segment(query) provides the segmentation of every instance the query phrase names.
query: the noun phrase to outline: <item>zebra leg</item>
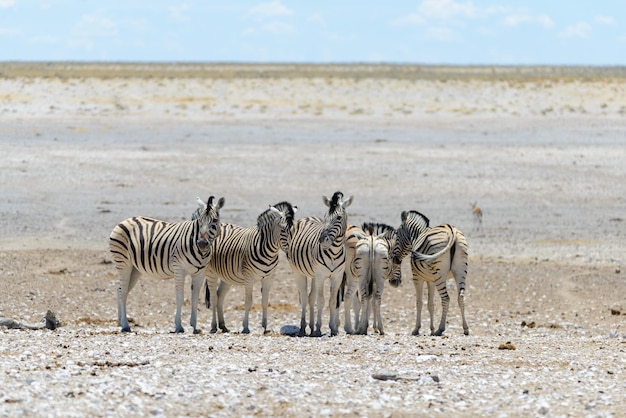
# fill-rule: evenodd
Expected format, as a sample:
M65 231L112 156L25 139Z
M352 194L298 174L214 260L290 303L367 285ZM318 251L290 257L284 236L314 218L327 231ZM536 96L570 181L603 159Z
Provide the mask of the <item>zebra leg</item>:
M360 297L360 308L361 314L359 320L357 331L357 334L362 335L367 335L367 330L369 326L370 306L370 299L371 295L369 295L365 292L361 292Z
M309 313L309 320L310 336L317 336L314 331L315 317L315 311L317 300L317 284L314 276L311 279L311 287L308 295ZM319 335L321 337L321 331Z
M249 325L249 312L251 308L252 304L253 294L253 281L249 280L245 287L245 309L244 314L242 334L250 334Z
M421 313L423 305L423 285L424 281L418 278L414 277L413 282L415 290L416 296L416 320L415 327L412 332L412 336L418 336L421 326Z
M221 280L219 286L217 290L217 303L216 305L218 317L218 325L221 330L225 333L229 333L229 329L226 327L225 322L223 306L226 295L232 286L223 280Z
M299 274L295 274L296 278L296 283L298 290L300 299L301 307L301 313L300 330L298 335L301 337L306 335L306 328L307 324L306 319L306 311L308 298L307 285L307 276Z
M338 335L338 330L340 325L339 312L339 303L338 296L339 290L342 280L343 274L343 270L339 271L341 272L336 272L331 275L330 280L330 290L329 303L330 317L329 326L331 330L331 336L335 336Z
M184 329L182 325L181 319L181 315L182 307L184 300L184 285L186 273L180 269L175 272L174 282L175 280L176 303L175 326L175 333L184 333Z
M428 308L430 319L430 325L431 335L435 335L434 318L434 305L435 287L435 283L430 281L428 283L427 281L428 299Z
M321 337L322 314L324 302L324 283L325 277L317 275L313 278L312 283L311 293L314 297L313 298L312 308L311 313L314 315L311 319L311 326L313 323L313 317L315 318L315 328L312 327L311 334L309 334L313 337ZM333 313L331 312L330 316L332 317ZM311 303L311 297L310 300Z
M352 301L354 308L353 307L354 313L354 319L355 327L357 327L357 329L359 325L362 312L361 311L361 305L360 300L362 292L360 289L357 289L352 298ZM356 329L354 333L357 333Z
M212 316L210 333L217 333L217 316L218 294L218 280L216 277L206 276L206 285L209 295L207 307L210 307L212 311Z
M127 300L128 295L136 283L138 278L140 275L139 271L131 265L127 265L120 272L119 286L117 290L118 306L118 323L122 328L122 332L130 332L131 330L128 322L126 310Z
M201 332L197 327L197 319L198 303L200 291L205 275L205 271L203 270L191 278L191 291L192 295L191 304L191 310L190 325L192 326L194 334L198 334Z
M447 286L445 276L437 281L437 289L440 295L442 304L442 314L440 323L438 328L433 335L437 336L441 336L445 330L446 320L449 304L450 299L447 290Z
M344 297L344 329L347 334L354 334L354 330L352 326L351 315L351 311L352 299L356 292L356 286L355 281L349 274L347 278L347 284L348 288ZM359 321L357 320L355 324Z
M267 327L268 320L267 315L269 303L269 294L273 284L273 275L262 280L261 284L262 304L262 326L264 330L264 334L271 332Z
M374 329L378 331L380 335L384 335L382 319L381 313L382 295L384 287L384 280L380 276L377 280L377 285L375 294L373 302L374 304Z
M469 335L469 329L465 315L465 306L464 301L466 281L468 266L468 246L464 235L459 231L457 231L457 238L456 247L451 265L451 270L456 282L458 290L458 302L461 313L463 330L465 335Z

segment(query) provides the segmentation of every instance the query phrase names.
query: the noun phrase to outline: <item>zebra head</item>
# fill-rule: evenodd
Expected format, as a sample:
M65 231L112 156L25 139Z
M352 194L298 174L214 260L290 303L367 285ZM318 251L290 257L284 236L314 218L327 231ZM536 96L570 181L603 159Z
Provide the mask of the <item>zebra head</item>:
M202 201L203 210L197 210L193 217L199 224L199 233L196 243L199 249L204 253L208 253L208 252L213 241L220 233L220 216L219 211L223 206L225 201L223 197L218 200L217 203L214 203L214 196L210 196L205 206ZM199 212L199 215L195 215Z
M411 251L413 242L421 234L429 228L429 219L421 213L411 210L413 211L403 211L401 214L401 224L397 231L397 236L396 243L393 250L393 262L399 265L408 254Z
M353 202L353 195L344 200L342 192L335 192L332 198L330 199L323 195L323 203L330 208L324 219L324 229L320 236L320 242L322 249L326 250L332 246L334 242L340 240L342 246L347 225L347 214L345 209Z
M368 231L369 235L375 236L386 241L387 252L386 257L391 261L397 241L397 231L393 227L383 223L364 222L362 226L363 231ZM399 263L391 262L389 270L386 277L392 287L398 287L401 283L401 266Z
M287 256L289 249L289 242L291 238L291 229L293 225L295 214L298 210L297 206L293 206L288 202L284 201L272 206L271 204L269 210L280 215L280 242L281 248Z

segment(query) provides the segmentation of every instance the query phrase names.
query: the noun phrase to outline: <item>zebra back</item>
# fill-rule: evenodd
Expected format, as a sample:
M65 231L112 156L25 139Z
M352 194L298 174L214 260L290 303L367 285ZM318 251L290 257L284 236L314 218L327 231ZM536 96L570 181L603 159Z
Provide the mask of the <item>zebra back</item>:
M206 274L218 277L232 284L239 285L244 285L246 280L252 277L264 277L270 274L278 262L278 252L280 248L280 236L282 232L282 225L287 222L282 211L275 206L271 206L257 217L257 225L250 227L243 227L228 223L222 223L220 236L216 238L213 245L214 255L209 262ZM287 211L293 209L288 202L282 202L278 206Z
M177 266L183 267L189 273L203 269L206 265L210 256L210 247L219 229L219 209L223 206L224 198L219 199L218 204L213 204L214 197L210 196L206 208L197 220L173 223L145 217L135 217L127 219L116 226L110 235L109 242L110 251L118 269L122 271L132 266L141 272L157 278L172 278Z

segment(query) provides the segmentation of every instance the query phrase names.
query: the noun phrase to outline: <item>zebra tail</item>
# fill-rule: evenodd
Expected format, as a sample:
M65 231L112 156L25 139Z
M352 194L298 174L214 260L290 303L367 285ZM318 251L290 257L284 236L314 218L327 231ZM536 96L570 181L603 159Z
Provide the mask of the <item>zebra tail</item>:
M344 270L341 286L340 284L339 289L337 296L336 307L338 310L345 297L345 289L347 285L347 275Z
M456 235L453 228L447 225L451 232L451 236L445 248L439 252L431 255L425 254L420 253L416 251L412 251L413 258L419 261L431 261L436 259L440 257L448 251L450 250L453 245L456 241Z
M211 308L210 297L210 289L208 283L209 282L205 280L205 304L207 309Z

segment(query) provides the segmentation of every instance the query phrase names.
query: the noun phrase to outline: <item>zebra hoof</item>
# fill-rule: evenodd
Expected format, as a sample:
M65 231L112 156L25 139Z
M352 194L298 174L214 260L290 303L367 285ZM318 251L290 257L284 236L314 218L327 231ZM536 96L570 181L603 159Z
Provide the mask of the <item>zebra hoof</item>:
M244 328L241 333L244 334L250 334L250 330L248 328Z
M122 334L123 333L127 333L131 332L131 331L130 327L125 327L121 329Z
M170 333L173 333L178 334L186 332L184 330L184 328L178 328L174 331Z
M432 335L437 336L442 336L443 334L443 330L438 330Z
M215 328L213 328L210 330L210 334L213 334L217 333L217 329Z
M321 331L317 330L319 331L315 331L311 332L310 336L313 337L321 337L322 335Z
M469 330L464 330L464 335L469 335Z
M419 336L419 329L416 329L412 331L411 335L414 336Z
M203 332L199 329L194 329L193 334L195 335L200 334Z

